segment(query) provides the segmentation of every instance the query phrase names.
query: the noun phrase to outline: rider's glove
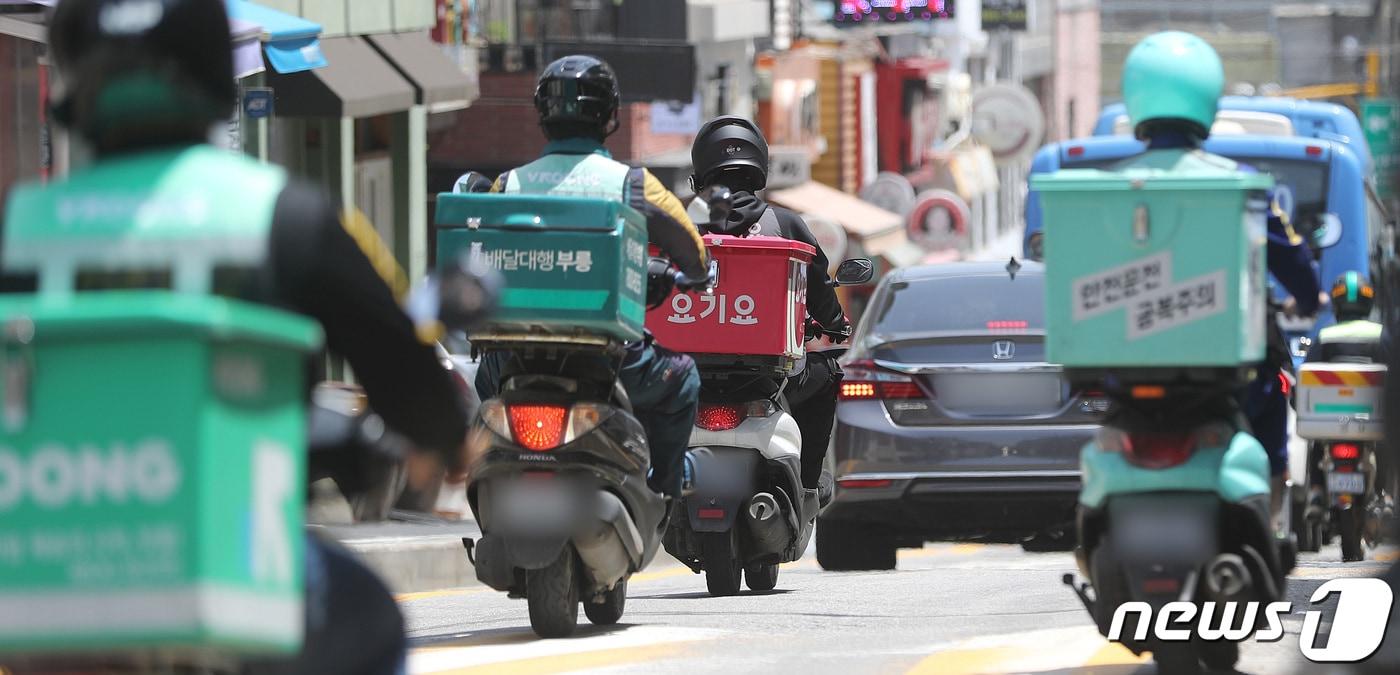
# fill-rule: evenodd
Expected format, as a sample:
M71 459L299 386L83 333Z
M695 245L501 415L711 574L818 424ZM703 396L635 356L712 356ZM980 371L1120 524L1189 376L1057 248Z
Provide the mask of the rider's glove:
M826 327L828 332L835 335L830 336L831 341L836 344L840 344L849 341L852 333L852 327L844 314L834 320L830 326Z

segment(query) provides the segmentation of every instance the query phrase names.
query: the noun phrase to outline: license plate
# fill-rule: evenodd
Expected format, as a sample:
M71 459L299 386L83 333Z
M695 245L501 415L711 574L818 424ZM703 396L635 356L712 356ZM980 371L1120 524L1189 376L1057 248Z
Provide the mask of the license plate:
M1360 473L1328 473L1328 487L1330 492L1334 494L1360 494L1365 492L1365 475Z

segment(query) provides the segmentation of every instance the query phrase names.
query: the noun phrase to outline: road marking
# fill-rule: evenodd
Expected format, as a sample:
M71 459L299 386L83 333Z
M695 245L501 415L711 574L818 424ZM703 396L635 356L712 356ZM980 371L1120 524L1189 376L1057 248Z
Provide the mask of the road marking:
M678 643L645 647L631 647L584 653L522 659L505 663L489 664L431 672L441 675L472 675L488 673L501 673L503 667L507 667L511 675L545 675L555 673L575 672L597 668L612 667L658 660L679 653L682 645ZM411 674L429 671L410 670Z
M939 652L931 655L918 662L914 667L906 671L906 675L974 675L997 671L996 666L1004 662L1012 652L1004 648L988 648L986 649Z
M580 625L579 636L566 639L537 639L527 627L504 635L494 634L466 638L448 643L414 649L409 655L408 672L418 674L501 672L520 673L562 672L659 659L679 653L688 643L716 639L729 633L720 630L653 626L638 626L622 629L607 629Z
M1151 657L1149 653L1135 654L1122 644L1114 642L1108 642L1088 660L1083 665L1087 667L1139 664L1149 661Z
M439 597L461 596L484 592L490 590L488 587L469 587L467 588L456 588L431 591L417 592L398 594L394 596L396 601L400 603Z
M1136 656L1120 644L1107 642L1093 627L1081 627L1040 630L1017 634L982 637L942 646L907 671L905 675L922 675L933 673L952 675L977 675L989 673L1014 673L1059 671L1092 675L1121 672L1130 673L1149 659L1148 655Z

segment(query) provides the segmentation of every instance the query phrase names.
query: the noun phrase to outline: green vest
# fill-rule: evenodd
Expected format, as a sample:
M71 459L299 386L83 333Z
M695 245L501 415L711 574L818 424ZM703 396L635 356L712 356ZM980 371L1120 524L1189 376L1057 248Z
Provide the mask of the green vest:
M598 153L578 154L548 154L508 173L503 190L507 193L539 194L604 199L623 202L627 201L629 166Z
M5 213L1 266L10 273L37 273L40 294L73 292L78 274L168 271L172 291L203 294L211 292L215 268L255 268L265 263L271 226L277 199L288 182L284 171L217 148L198 146L186 149L138 154L103 162L49 185L28 184L14 191Z
M1382 324L1366 320L1354 320L1329 326L1321 330L1319 334L1319 342L1324 343L1358 343L1379 342L1382 335Z

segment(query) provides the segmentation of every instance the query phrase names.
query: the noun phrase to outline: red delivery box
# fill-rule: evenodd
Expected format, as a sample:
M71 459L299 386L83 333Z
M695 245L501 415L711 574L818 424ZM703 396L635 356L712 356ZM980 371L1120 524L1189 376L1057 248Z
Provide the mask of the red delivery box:
M669 300L647 314L646 325L663 347L679 352L771 356L783 356L795 359L803 355L804 331L806 312L807 268L816 252L810 245L781 238L761 236L743 237L710 234L703 237L710 255L718 264L718 283L712 295L674 293Z

